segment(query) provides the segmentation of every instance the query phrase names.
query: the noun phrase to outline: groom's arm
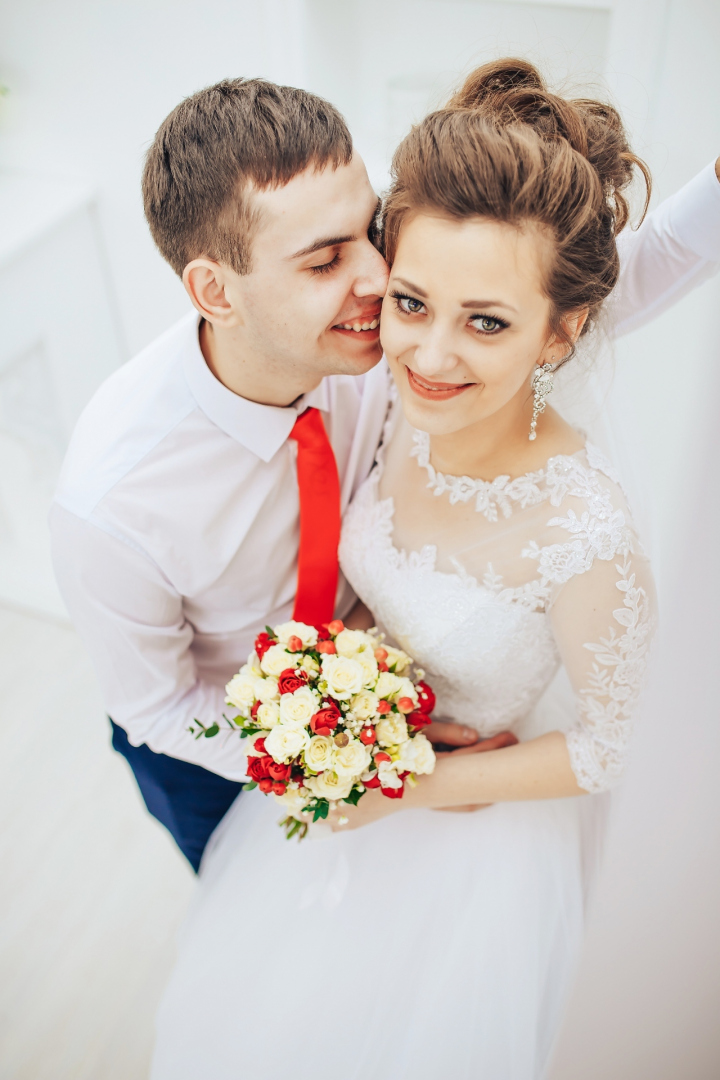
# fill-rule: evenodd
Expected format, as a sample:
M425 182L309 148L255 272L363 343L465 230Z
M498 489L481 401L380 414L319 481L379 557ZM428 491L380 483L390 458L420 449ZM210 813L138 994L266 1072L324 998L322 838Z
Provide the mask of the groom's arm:
M620 280L608 303L607 312L612 336L620 336L635 330L659 315L717 271L720 263L720 159L707 166L687 184L648 215L638 230L626 228L618 240L621 268Z
M153 561L126 542L55 503L50 514L56 578L74 624L92 659L107 712L127 733L132 745L147 744L151 750L197 764L234 781L245 776L245 759L238 733L228 731L211 738L194 739L187 729L197 717L207 726L221 719L226 708L224 690L199 678L191 649L194 632L183 611L182 598Z

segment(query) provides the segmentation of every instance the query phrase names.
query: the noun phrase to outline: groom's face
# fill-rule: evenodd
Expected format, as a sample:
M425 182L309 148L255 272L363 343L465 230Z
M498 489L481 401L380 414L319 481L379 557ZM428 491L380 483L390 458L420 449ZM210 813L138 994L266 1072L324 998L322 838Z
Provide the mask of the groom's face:
M378 202L361 159L355 155L348 165L315 170L312 166L282 187L254 193L253 206L260 214L259 228L252 242L252 271L247 275L235 276L230 285L231 301L242 314L245 342L249 341L256 355L288 370L311 369L319 378L330 373L363 374L380 359L379 318L387 280L387 265L371 240Z

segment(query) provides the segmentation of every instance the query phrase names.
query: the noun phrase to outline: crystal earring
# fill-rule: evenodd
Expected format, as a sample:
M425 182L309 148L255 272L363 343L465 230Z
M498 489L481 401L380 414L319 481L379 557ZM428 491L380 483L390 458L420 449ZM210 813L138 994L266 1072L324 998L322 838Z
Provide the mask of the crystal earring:
M554 372L551 362L537 367L532 378L531 386L534 393L533 412L529 436L531 442L536 439L537 418L546 408L546 398L554 388Z

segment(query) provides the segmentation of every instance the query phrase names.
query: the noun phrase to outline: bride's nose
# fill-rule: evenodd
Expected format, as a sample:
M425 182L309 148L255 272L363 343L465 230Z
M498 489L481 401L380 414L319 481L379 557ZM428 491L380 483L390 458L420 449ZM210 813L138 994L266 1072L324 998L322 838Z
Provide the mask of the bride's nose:
M417 345L415 350L413 366L419 375L431 378L446 374L458 368L461 359L453 349L451 339L437 327L432 327Z

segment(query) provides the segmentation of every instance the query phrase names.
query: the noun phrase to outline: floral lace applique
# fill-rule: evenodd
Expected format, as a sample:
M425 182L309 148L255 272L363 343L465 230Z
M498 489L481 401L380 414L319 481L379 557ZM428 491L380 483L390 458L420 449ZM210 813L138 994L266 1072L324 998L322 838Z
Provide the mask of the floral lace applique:
M586 643L583 647L594 654L592 669L586 677L587 685L579 690L579 707L581 722L567 733L567 741L573 770L580 786L592 793L604 790L620 777L625 763L632 727L633 713L645 679L650 639L654 623L646 590L637 586L628 552L622 564L615 565L620 577L615 586L624 594L623 607L613 610L613 617L624 630L621 634L612 626L607 638L601 638L599 643Z

